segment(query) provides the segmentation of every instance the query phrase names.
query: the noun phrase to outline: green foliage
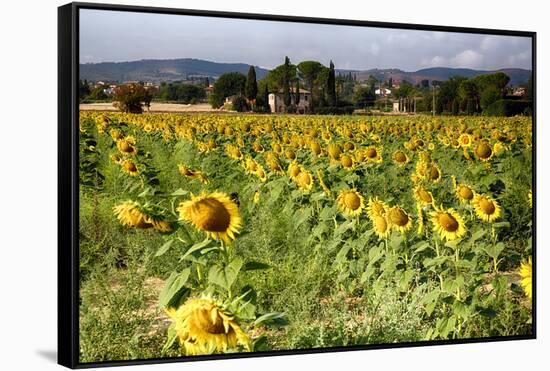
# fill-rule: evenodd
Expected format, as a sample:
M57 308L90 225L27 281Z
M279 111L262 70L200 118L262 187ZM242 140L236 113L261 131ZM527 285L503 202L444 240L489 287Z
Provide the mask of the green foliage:
M203 86L180 82L174 82L172 83L167 83L161 84L158 94L159 99L166 101L170 101L179 102L187 104L201 100L205 98L206 94Z
M218 108L222 106L225 98L234 95L243 95L246 82L246 78L243 74L236 72L231 72L221 75L214 85L212 94L210 97L210 102L213 108Z
M514 100L503 99L496 101L484 109L483 114L489 116L512 116L522 114L529 112L528 110L532 105L532 103L528 101L522 101Z

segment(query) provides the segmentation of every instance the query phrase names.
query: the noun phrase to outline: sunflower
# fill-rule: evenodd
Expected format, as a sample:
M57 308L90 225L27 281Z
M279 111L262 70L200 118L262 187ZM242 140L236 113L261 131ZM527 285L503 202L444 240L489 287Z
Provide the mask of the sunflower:
M301 169L300 173L298 175L295 180L295 181L300 189L304 191L309 191L312 189L313 185L313 179L310 172L304 169Z
M393 153L392 158L393 160L397 165L402 166L406 164L409 160L409 159L405 152L404 152L400 150L397 150Z
M253 143L253 150L258 153L260 153L264 151L264 148L260 142L257 141Z
M367 213L371 219L372 219L377 216L383 216L385 215L388 208L388 206L382 201L381 201L376 197L374 198L369 198L367 210Z
M371 162L378 163L382 162L382 159L381 154L379 149L373 146L370 146L372 147L368 147L365 151L365 153L367 160L367 161Z
M491 223L495 220L501 216L501 209L499 204L495 200L488 196L484 195L475 195L472 202L474 206L476 213L480 219Z
M477 158L483 161L489 161L492 157L493 155L493 151L488 141L481 141L476 147L474 152Z
M390 233L391 229L390 223L388 221L386 217L387 216L375 215L374 217L370 217L373 223L373 227L374 231L379 238L380 239L384 239L388 237Z
M120 130L114 128L110 130L110 135L112 139L116 141L122 139L124 136Z
M192 196L191 200L188 200L180 203L177 209L179 213L179 220L192 223L196 228L205 232L211 238L229 243L235 239L235 234L239 232L242 225L242 220L239 213L238 206L229 196L221 192L208 193L204 192L197 196Z
M285 157L289 160L295 160L296 158L296 154L293 149L288 148L284 151Z
M343 168L347 170L351 170L354 169L355 165L352 156L346 154L342 154L340 157L340 162Z
M530 208L532 208L533 203L532 202L532 193L531 189L528 193L528 199Z
M120 155L116 154L112 154L110 158L111 158L112 161L116 163L120 163L121 159Z
M408 231L412 226L412 220L408 214L399 206L394 206L389 209L387 213L387 217L392 227L402 233Z
M419 185L414 188L414 198L418 201L416 202L424 206L425 205L433 204L434 200L432 193L420 185Z
M337 204L341 212L347 216L352 217L360 215L364 208L364 199L362 195L354 189L348 189L340 191L340 192L337 198Z
M331 160L332 161L338 161L342 152L341 147L336 143L332 143L328 145L327 150L328 153Z
M418 223L417 234L420 235L423 233L424 227L423 210L422 205L418 202L417 201L416 205L418 217Z
M198 180L202 183L204 184L208 184L209 182L208 178L204 174L203 172L195 170L193 170L186 166L182 164L178 164L178 171L183 175L189 178Z
M113 208L113 212L122 225L129 227L139 228L142 229L153 228L161 232L170 232L172 228L170 223L159 218L148 215L140 204L134 201L126 201L114 207Z
M441 179L441 171L439 167L435 164L432 163L432 164L428 166L427 172L426 174L429 180L430 180L435 183L439 182Z
M462 184L457 184L455 187L456 195L460 202L465 203L471 202L475 196L475 192L472 187L469 186L461 183Z
M129 174L131 176L136 176L139 174L139 170L136 164L131 160L125 160L121 162L120 163L125 172Z
M461 216L455 210L451 208L447 209L442 209L438 208L430 213L434 232L439 233L440 237L449 241L459 238L465 235L466 231L466 227L464 222Z
M242 329L235 318L219 304L210 298L191 298L178 308L167 308L166 311L172 320L181 346L184 348L186 355L192 355L211 354L215 352L221 352L225 353L229 349L233 350L237 349L238 345L244 347L247 351L251 350L250 340L246 334Z
M263 166L261 164L257 164L256 170L255 170L253 174L257 176L260 180L260 181L265 183L267 180L267 175L265 171Z
M458 141L461 147L470 147L472 143L472 137L471 135L467 133L464 133L459 136Z
M294 161L290 163L288 167L288 174L291 179L295 181L302 170L301 166L295 161Z
M320 145L317 141L313 140L308 144L313 155L317 156L321 155L322 150Z
M117 147L121 153L126 154L133 155L137 154L137 149L135 146L135 140L131 137L127 137L125 138L117 141Z
M140 204L134 201L126 201L113 207L113 212L122 225L129 227L140 228L144 229L150 227L150 223L146 222L147 216L142 210Z
M520 283L526 295L532 300L532 261L531 257L526 261L522 261L519 272L521 279Z

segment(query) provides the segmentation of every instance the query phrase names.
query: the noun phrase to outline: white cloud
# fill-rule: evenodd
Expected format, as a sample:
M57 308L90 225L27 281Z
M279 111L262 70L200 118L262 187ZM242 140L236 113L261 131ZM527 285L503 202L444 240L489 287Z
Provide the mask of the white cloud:
M483 59L483 55L476 51L469 49L460 53L455 56L449 61L451 66L455 67L466 68L478 68L482 66Z
M371 54L376 56L379 55L380 49L381 49L379 45L377 43L373 43L370 48L370 50Z

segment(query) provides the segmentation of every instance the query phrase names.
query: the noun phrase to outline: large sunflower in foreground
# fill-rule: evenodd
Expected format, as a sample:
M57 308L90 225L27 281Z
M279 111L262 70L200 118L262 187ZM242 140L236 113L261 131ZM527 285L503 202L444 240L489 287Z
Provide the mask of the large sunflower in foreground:
M184 348L186 355L194 355L211 354L215 352L225 353L229 350L237 349L239 345L243 347L248 351L251 351L250 341L247 335L241 328L235 318L220 305L210 298L189 298L186 303L177 308L169 308L165 311L172 318L180 344Z
M362 195L354 189L348 189L340 191L340 192L337 198L337 203L339 208L342 213L346 215L351 217L360 215L364 208L364 199Z
M430 213L432 224L433 222L433 230L439 234L442 239L446 239L448 241L454 240L463 236L464 236L467 230L463 219L454 209L451 208L447 209L438 209Z
M521 279L520 283L524 291L529 298L532 299L532 260L530 256L528 260L521 263L520 269L519 273L521 277Z
M192 196L191 200L185 201L180 203L177 209L179 213L179 220L189 222L194 225L197 229L204 231L211 238L229 243L235 239L235 234L238 234L242 225L242 220L237 205L229 196L221 192L208 193L204 192L197 196Z
M479 218L487 222L492 222L501 216L501 209L499 205L495 200L488 196L480 194L475 196L472 201L475 211Z

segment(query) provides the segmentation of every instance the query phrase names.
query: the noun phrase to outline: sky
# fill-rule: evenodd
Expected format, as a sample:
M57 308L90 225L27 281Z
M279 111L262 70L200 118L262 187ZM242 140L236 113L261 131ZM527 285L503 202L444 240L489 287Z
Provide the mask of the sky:
M398 68L409 72L430 67L447 67L492 70L503 68L532 68L531 38L521 37L378 28L219 18L81 9L80 18L80 63L115 62L149 59L195 58L218 62L235 63L245 63L270 69L284 62L284 56L288 56L293 64L305 60L316 60L326 65L332 60L338 69Z

